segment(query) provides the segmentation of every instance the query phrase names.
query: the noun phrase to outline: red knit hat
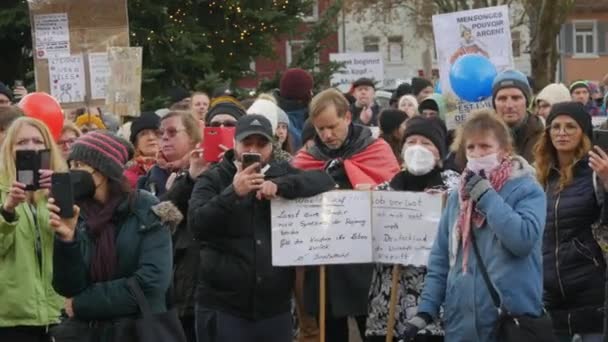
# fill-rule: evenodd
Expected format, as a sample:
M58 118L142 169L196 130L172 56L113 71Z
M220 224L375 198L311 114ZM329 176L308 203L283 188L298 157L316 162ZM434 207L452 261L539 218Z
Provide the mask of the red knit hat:
M308 102L311 98L311 93L313 86L313 79L310 73L300 68L292 68L285 71L280 81L280 95L286 99L297 100Z

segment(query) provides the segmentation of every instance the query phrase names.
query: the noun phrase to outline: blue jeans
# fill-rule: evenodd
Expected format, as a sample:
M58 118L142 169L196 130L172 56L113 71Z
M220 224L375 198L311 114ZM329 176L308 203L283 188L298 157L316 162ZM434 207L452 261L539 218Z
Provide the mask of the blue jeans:
M196 309L196 332L197 342L292 342L293 338L291 313L287 312L270 318L256 321L249 320L220 311L197 306Z

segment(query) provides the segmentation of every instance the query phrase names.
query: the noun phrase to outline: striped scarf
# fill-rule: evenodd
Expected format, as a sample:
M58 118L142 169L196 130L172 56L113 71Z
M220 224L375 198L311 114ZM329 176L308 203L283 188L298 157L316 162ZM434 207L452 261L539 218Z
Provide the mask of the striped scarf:
M471 241L470 237L471 229L471 223L477 228L481 228L485 221L485 217L479 211L475 210L475 204L464 190L466 184L470 177L472 171L465 169L461 177L459 192L459 196L460 210L458 218L456 222L458 235L462 244L463 256L463 273L467 273L468 256L469 248ZM510 158L505 158L497 168L490 172L489 179L492 188L496 191L500 190L511 176L512 167Z

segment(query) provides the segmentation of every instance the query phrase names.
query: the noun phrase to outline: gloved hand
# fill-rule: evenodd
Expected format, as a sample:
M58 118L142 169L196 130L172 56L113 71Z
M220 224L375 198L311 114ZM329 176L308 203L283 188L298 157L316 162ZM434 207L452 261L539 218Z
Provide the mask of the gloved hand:
M404 325L403 337L403 341L413 341L419 330L419 328L412 324L408 322L407 321Z
M403 334L403 341L413 341L419 331L427 326L428 319L430 319L429 315L424 313L420 313L414 317L404 324L405 328Z
M478 202L481 197L490 189L492 188L491 183L486 179L480 175L474 174L469 177L467 174L468 179L464 189L464 193L469 195L470 199L476 202Z

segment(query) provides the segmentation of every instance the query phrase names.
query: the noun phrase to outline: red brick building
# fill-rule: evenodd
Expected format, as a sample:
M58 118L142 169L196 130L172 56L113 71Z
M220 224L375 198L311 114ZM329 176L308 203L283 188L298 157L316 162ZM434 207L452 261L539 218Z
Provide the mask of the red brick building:
M277 71L282 71L288 68L296 51L302 46L306 34L310 28L323 14L330 5L333 0L315 0L310 9L303 17L303 22L297 29L295 34L283 35L277 38L274 43L275 58L259 58L252 64L252 68L258 76L254 78L247 78L239 81L238 86L245 88L256 88L260 80L273 78ZM321 64L329 62L329 54L338 52L338 33L336 32L327 37L326 44L327 48L322 51L318 57Z

